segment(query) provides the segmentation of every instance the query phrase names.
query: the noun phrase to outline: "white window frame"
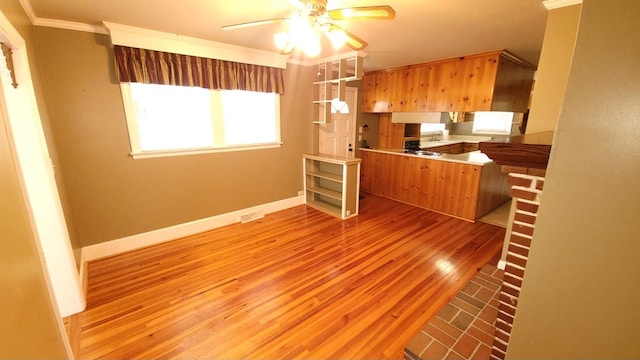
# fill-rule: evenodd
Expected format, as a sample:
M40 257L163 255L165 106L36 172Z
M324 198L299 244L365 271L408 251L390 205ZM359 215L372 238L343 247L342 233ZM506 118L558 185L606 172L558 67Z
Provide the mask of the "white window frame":
M474 115L474 119L472 127L472 134L509 135L512 134L511 133L515 117L515 113L511 112L485 111L477 111Z
M136 120L136 112L134 103L132 98L130 84L128 83L120 83L121 90L131 149L130 155L135 159L155 158L159 157L178 156L200 154L223 152L252 150L277 148L282 146L281 138L280 115L280 96L276 96L275 112L276 120L276 140L272 142L256 144L230 145L215 145L211 147L184 149L144 151L140 147L138 126ZM220 129L220 125L214 121L213 124L215 137L215 131Z

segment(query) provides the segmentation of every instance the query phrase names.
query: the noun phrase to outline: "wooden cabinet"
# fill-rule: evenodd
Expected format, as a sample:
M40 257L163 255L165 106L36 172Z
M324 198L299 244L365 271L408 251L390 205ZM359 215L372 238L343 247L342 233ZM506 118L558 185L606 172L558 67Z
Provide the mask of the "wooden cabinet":
M350 159L326 155L314 155L304 154L303 159L305 201L307 205L343 219L358 215L359 205L359 191L360 165L361 159L354 158Z
M384 113L389 112L409 112L432 111L440 112L461 111L502 111L525 112L528 106L535 68L505 51L487 53L429 63L411 65L394 69L376 71L364 74L363 81L362 107L364 112Z
M399 123L393 123L391 118L392 114L381 114L379 120L379 147L385 149L402 149L404 146L405 124Z
M432 147L427 148L426 150L436 152L448 154L460 154L464 152L464 143L453 143L455 144L450 144Z
M313 111L314 117L313 121L320 124L327 123L331 117L331 102L334 97L333 92L333 86L337 88L335 97L341 101L345 101L346 87L346 82L363 78L362 56L354 56L333 61L329 61L318 65L317 81L313 82L314 90Z
M509 192L510 188L506 180L506 174L502 173L499 165L492 163L481 165L378 152L362 150L360 156L362 160L361 185L362 191L374 194L471 221L475 221L510 199Z
M449 154L458 154L470 152L478 150L478 143L461 142L459 143L449 144L440 146L432 147L427 148L426 150L431 151Z
M463 143L463 153L465 153L479 150L479 144L477 143L472 143L467 142Z

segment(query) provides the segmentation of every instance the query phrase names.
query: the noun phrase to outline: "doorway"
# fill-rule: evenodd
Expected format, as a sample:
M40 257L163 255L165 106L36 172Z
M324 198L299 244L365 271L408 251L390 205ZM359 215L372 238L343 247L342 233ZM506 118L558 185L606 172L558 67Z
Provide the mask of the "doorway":
M324 124L319 124L319 153L344 157L349 158L355 157L354 150L356 130L357 96L357 88L353 87L346 87L345 102L332 101L331 117L330 121ZM334 100L337 96L337 86L334 86L332 90Z
M65 317L84 310L85 300L73 255L68 232L55 180L53 166L49 154L39 114L29 66L25 41L1 11L0 13L0 42L4 43L8 51L6 56L12 60L13 69L3 57L0 62L0 106L2 113L0 121L4 121L7 127L13 154L25 196L25 200L34 234L37 239L52 296L56 304L59 315Z

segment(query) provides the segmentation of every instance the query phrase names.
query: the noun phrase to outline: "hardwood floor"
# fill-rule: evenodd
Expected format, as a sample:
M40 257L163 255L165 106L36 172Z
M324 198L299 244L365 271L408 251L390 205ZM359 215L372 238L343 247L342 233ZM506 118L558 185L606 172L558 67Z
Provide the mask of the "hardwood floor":
M295 207L246 224L237 224L140 250L89 263L87 310L67 319L71 343L79 359L119 359L198 358L251 359L326 358L359 359L401 358L404 344L500 250L505 229L481 222L474 224L372 195L366 195L361 201L360 216L344 221L304 206Z

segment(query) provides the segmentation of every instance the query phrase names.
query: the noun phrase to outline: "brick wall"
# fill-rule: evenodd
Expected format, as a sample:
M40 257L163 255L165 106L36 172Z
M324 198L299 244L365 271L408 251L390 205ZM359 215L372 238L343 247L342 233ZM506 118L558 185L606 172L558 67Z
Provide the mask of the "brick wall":
M505 359L513 323L517 308L518 300L526 268L529 251L533 238L534 230L543 189L546 172L546 169L539 169L508 166L503 166L502 171L508 173L508 182L512 185L511 194L516 203L514 219L507 249L506 263L502 285L499 294L498 314L495 325L496 329L491 356L492 360L501 360Z

